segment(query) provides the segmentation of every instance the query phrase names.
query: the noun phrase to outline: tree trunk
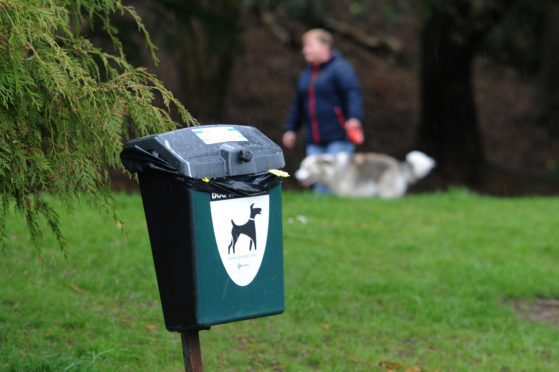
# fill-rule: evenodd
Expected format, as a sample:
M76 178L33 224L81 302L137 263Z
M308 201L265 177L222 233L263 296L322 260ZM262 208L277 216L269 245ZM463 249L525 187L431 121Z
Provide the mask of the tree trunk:
M240 47L239 37L241 32L240 17L241 0L193 0L189 1L179 0L143 0L150 20L149 28L153 38L172 61L163 67L174 71L159 71L159 75L166 75L171 78L175 93L188 108L192 115L203 123L223 121L224 101L235 57Z
M422 30L421 39L421 93L422 107L419 127L416 139L418 148L436 159L438 170L449 182L475 186L479 181L481 169L485 162L474 99L472 83L472 63L475 49L459 27L469 15L470 5L465 0L456 0L450 3L432 8Z
M545 21L543 35L541 64L536 93L535 112L537 122L547 128L549 134L559 138L559 69L557 68L559 61L559 21L559 0L547 0L546 4Z
M239 36L240 32L239 19L240 1L234 0L221 0L219 1L198 1L199 7L198 12L182 12L177 14L180 26L178 35L180 39L178 44L182 50L184 63L181 72L184 93L187 99L186 103L190 110L200 121L207 122L223 121L224 101L229 82L235 56L239 47Z

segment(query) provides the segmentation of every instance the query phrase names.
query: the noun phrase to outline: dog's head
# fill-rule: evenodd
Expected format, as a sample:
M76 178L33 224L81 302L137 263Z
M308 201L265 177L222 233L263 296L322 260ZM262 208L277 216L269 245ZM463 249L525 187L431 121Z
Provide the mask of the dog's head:
M304 186L309 186L316 183L323 184L328 184L333 178L337 167L343 159L347 158L348 154L341 154L335 155L325 154L323 155L312 155L305 158L302 162L299 169L295 173L295 178Z
M420 179L426 176L436 165L436 161L425 154L419 151L412 151L406 155L406 162L409 163L413 170L414 175L416 180Z
M254 208L254 202L250 207L250 217L253 218L257 215L260 214L261 214L261 208Z

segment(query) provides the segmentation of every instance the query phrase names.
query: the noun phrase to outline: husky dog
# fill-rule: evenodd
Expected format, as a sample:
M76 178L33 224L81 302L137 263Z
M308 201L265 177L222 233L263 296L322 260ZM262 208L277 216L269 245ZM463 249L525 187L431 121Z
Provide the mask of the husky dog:
M412 151L406 155L406 160L401 162L391 156L374 153L358 153L351 155L344 153L333 155L313 155L306 158L302 161L300 168L295 174L296 179L305 187L315 183L327 185L332 194L341 196L394 198L404 195L409 185L426 176L437 165L433 159L419 151Z

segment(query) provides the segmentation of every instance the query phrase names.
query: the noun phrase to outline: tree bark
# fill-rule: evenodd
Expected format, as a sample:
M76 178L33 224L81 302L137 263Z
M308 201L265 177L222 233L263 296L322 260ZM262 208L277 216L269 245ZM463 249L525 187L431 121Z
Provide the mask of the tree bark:
M421 95L422 105L419 129L417 135L417 145L419 149L434 157L437 162L438 171L450 182L471 185L479 183L480 171L485 160L478 123L472 84L472 63L475 49L464 37L464 30L459 29L460 20L470 15L470 6L467 1L455 0L452 4L433 7L421 33Z
M438 163L438 170L449 182L474 186L479 185L486 162L478 122L472 82L473 75L472 67L475 54L481 42L493 27L507 15L515 0L495 0L476 4L468 0L447 0L438 3L424 2L426 19L421 34L421 94L422 106L419 129L416 136L416 145L420 149L435 157Z
M541 125L546 127L550 135L559 138L559 70L557 67L559 63L559 24L557 21L559 18L559 0L547 0L546 5L542 46L541 63L538 81L536 89L535 113L537 122Z
M200 8L198 12L187 12L183 11L177 14L180 24L179 35L182 36L179 42L183 52L184 68L181 69L181 73L187 104L191 111L200 121L209 122L223 121L224 101L229 82L235 56L239 47L239 41L240 27L238 23L240 7L240 1L234 0L220 0L218 1L198 1Z
M175 91L192 114L201 122L217 122L223 120L224 102L235 58L239 50L241 28L239 18L241 0L195 0L191 1L175 0L144 0L150 10L152 22L150 29L154 40L163 40L159 45L176 61L177 71L172 74L179 82L175 84Z

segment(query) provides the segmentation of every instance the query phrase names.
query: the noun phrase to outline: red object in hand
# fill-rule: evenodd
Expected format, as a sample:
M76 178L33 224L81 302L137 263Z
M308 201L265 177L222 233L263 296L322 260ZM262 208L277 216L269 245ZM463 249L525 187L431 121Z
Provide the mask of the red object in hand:
M364 141L364 137L363 130L361 126L348 126L346 130L349 140L356 145L361 145Z

